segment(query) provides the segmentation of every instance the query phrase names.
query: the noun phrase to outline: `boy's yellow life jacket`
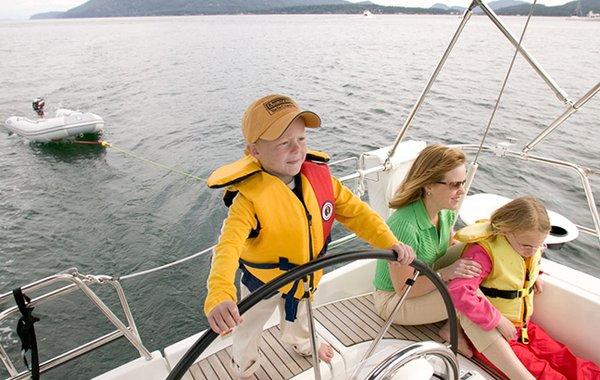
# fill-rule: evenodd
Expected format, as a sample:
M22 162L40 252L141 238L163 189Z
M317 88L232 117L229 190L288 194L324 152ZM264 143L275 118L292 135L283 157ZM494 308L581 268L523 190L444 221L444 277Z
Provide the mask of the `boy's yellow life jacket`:
M455 238L463 242L471 244L476 243L482 247L491 259L492 267L490 272L479 287L492 304L507 318L513 322L516 326L521 327L521 340L524 344L528 342L526 326L533 311L533 286L539 274L539 265L541 258L541 250L539 250L530 258L524 258L514 249L503 235L493 235L489 221L481 221L457 231Z
M245 275L259 281L258 286L270 281L294 267L309 262L325 251L335 216L335 202L331 175L327 165L328 155L310 150L300 172L301 200L279 179L263 171L258 161L250 155L218 169L208 178L208 186L214 188L227 187L224 200L229 207L238 192L254 204L256 223L255 227L250 233L241 254L240 265ZM310 295L305 293L301 280L278 289L286 296L286 312L290 307L295 318L295 308L299 299ZM314 292L324 271L320 270L308 277L310 292ZM257 285L255 281L249 284L243 282L253 292L252 285ZM296 305L290 305L294 301L289 298L296 298Z

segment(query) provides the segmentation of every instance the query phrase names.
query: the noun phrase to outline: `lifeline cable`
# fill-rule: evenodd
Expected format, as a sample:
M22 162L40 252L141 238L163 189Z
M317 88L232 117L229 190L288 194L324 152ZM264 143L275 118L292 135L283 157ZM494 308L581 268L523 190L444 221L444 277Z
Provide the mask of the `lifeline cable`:
M111 143L105 140L93 141L81 141L75 140L74 143L83 144L95 145L99 145L104 148L112 148L126 155L142 161L149 164L168 171L199 181L206 182L207 180L201 177L197 176L191 174L178 169L173 168L155 161L146 158L135 154L129 151L122 148L118 147Z
M105 140L93 141L77 141L76 139L75 143L84 144L91 144L99 145L104 148L112 148L124 154L165 170L172 172L200 181L207 182L204 178L190 174L181 170L172 168L165 165L137 155L124 149L117 147ZM159 267L146 270L119 277L120 280L123 280L133 278L160 270L185 262L212 250L213 246L209 248L182 259L171 262Z

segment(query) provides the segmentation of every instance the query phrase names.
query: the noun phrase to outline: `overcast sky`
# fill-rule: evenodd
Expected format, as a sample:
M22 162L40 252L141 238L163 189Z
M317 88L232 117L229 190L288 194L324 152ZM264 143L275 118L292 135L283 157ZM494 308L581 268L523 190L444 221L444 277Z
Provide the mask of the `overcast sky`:
M52 11L64 11L84 3L87 0L0 0L0 19L26 19L33 14L38 13ZM412 6L419 7L428 7L438 2L448 5L455 5L466 6L471 2L467 0L371 0L373 3L384 5ZM571 0L538 0L538 3L550 6L563 4ZM351 0L349 1L356 2L361 0Z

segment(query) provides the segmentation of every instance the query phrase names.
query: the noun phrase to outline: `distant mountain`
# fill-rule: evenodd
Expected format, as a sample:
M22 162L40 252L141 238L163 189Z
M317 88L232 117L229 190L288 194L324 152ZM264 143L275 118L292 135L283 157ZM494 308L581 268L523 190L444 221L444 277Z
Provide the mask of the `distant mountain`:
M442 3L436 3L429 8L432 9L437 9L444 10L449 12L458 13L462 13L466 9L465 7L455 6L448 6Z
M560 16L565 17L573 15L576 11L578 1L574 1L558 6L548 7L537 3L534 9L534 15L543 16ZM528 15L532 4L524 4L515 6L501 8L496 11L497 14L502 15ZM600 0L580 0L581 8L581 14L586 15L591 11L595 13L600 13Z
M428 8L380 6L369 1L353 3L343 0L90 0L65 12L49 12L33 15L30 19L109 17L124 17L176 15L253 14L358 14L367 9L372 13L387 14L451 14L462 13L466 8L437 3ZM528 13L531 5L527 2L518 0L497 0L487 4L499 15L524 15ZM569 16L574 14L578 1L573 1L560 6L548 7L541 5L537 5L533 14L544 16ZM600 0L580 0L581 6L581 12L584 16L591 11L600 14ZM473 13L482 14L481 8L476 7Z
M450 14L453 12L439 9L408 7L383 6L375 4L368 5L353 3L345 3L347 4L331 5L297 6L293 7L276 8L266 11L255 12L265 14L362 14L364 10L368 10L374 14Z
M490 9L491 8L495 12L500 9L509 7L518 6L530 6L530 4L525 1L517 0L495 0L497 1L492 1L488 3L486 3ZM483 14L483 11L479 8L481 7L476 7L473 11L474 14Z
M156 16L161 15L227 14L250 13L256 13L275 9L299 6L324 5L333 5L350 4L343 0L208 0L89 0L83 4L60 14L60 18L112 17ZM40 14L30 17L33 18L40 18Z
M354 3L342 0L90 0L65 12L50 12L33 15L30 19L53 18L83 18L106 17L124 17L178 15L253 14L361 14L367 9L373 13L386 14L449 14L458 12L455 6L448 10L431 8L401 7L388 7L375 4L369 1Z
M451 8L450 7L444 4L440 3L436 3L429 8L431 8L447 10Z
M494 10L512 6L515 6L524 4L528 4L528 2L519 0L495 0L497 1L492 1L488 3L489 7Z

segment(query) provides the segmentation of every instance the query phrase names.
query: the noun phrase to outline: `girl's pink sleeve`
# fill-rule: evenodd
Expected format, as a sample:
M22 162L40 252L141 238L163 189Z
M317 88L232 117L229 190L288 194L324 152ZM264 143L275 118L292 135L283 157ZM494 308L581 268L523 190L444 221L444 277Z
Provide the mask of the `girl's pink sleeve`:
M451 280L448 286L448 290L453 301L457 311L468 317L471 321L488 331L496 327L500 320L501 314L489 301L485 296L477 294L477 290L482 282L490 272L492 266L490 258L481 246L477 244L472 244L462 255L461 259L469 259L477 262L481 265L482 269L480 276L473 278L458 278Z

